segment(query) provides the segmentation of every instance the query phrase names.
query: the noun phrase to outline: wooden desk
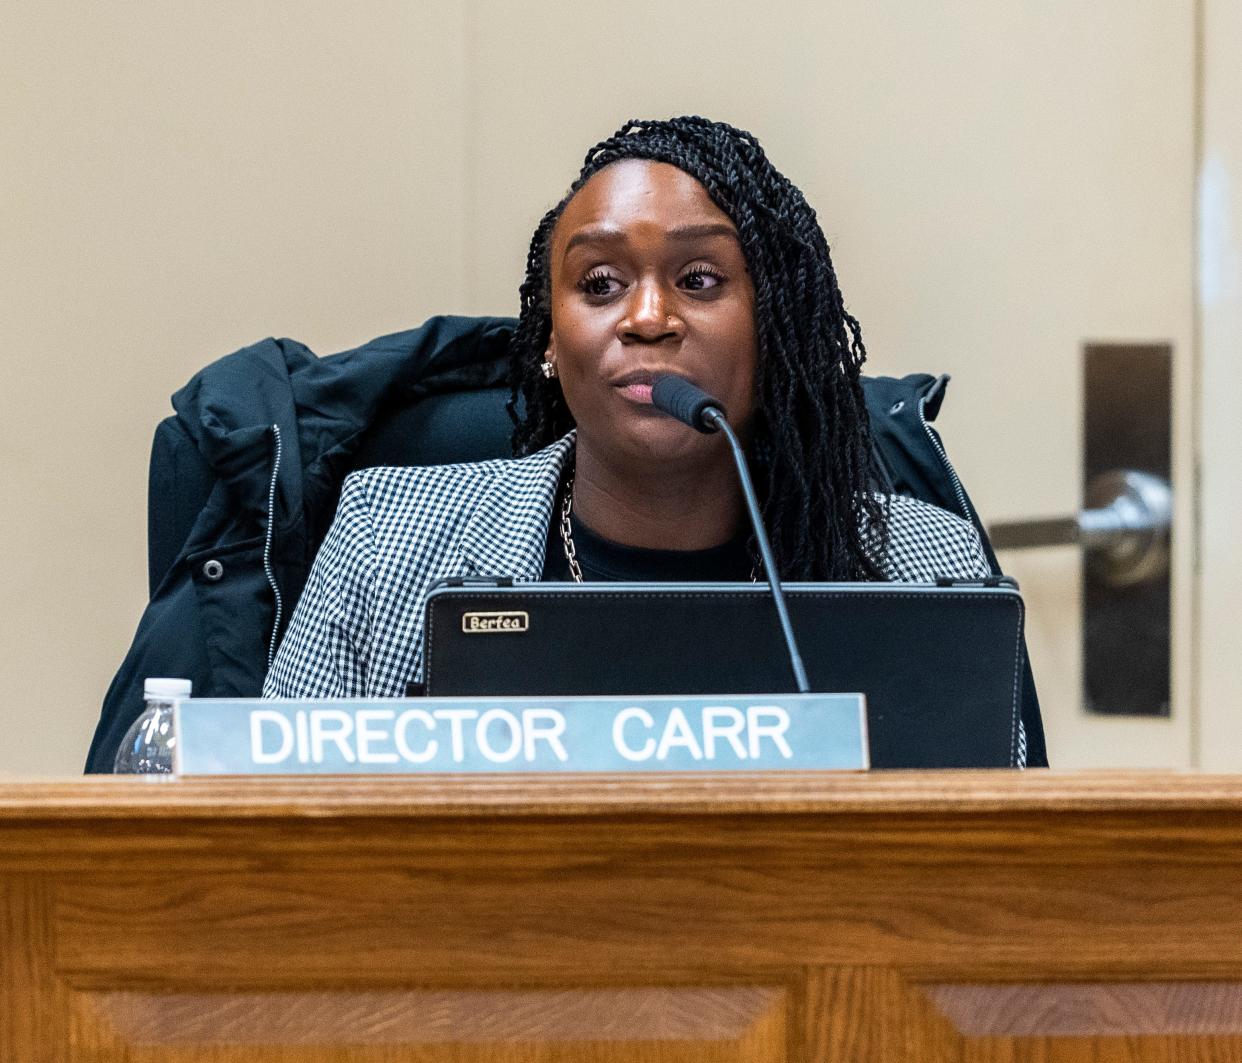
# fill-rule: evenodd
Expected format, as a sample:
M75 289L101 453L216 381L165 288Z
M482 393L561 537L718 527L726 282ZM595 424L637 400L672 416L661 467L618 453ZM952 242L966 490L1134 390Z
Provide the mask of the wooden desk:
M0 1060L258 1061L863 1060L1242 1060L1242 779L1163 774L916 773L834 777L629 779L218 781L108 779L0 785Z

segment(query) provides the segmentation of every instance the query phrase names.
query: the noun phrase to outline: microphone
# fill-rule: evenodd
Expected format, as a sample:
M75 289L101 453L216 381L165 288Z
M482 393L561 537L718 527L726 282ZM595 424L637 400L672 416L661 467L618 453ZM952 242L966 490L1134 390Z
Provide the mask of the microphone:
M723 419L725 415L721 404L687 379L670 374L655 378L652 385L652 401L656 407L685 424L705 434L711 434L718 429L717 419ZM710 410L710 421L706 416Z
M760 550L764 569L773 597L798 691L809 694L810 688L792 628L784 595L742 448L726 417L723 407L718 401L684 378L669 374L656 378L652 385L651 400L658 409L700 432L707 434L722 431L728 441L739 476L748 513Z

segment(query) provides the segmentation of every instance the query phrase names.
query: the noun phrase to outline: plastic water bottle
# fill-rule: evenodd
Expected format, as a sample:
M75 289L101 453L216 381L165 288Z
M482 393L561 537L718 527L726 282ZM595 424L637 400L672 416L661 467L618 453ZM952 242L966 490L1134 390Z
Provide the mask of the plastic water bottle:
M119 747L114 764L114 771L119 774L171 774L173 770L173 754L176 742L173 714L174 703L191 696L192 682L186 679L164 678L147 678L144 683L145 709L129 728Z

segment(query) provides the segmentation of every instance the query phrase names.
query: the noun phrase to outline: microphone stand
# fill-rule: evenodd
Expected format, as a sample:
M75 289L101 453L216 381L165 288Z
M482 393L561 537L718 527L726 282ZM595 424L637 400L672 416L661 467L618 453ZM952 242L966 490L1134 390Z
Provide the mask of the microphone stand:
M811 691L801 656L797 646L787 608L786 600L777 574L775 562L764 526L743 450L738 439L719 407L707 405L699 415L703 424L724 434L730 446L742 486L745 502L760 550L763 567L769 583L788 652L798 691L805 694Z
M764 569L771 591L799 693L810 693L810 687L792 629L785 599L743 451L720 403L690 381L674 374L666 374L652 381L652 402L658 409L697 431L708 434L714 431L722 431L728 441L739 476L748 513L760 550Z

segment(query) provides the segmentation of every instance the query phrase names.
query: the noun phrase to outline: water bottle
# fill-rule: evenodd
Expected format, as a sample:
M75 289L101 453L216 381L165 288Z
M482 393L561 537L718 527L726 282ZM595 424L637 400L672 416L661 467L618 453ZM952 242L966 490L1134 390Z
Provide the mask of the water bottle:
M173 754L176 743L173 716L173 703L191 696L192 684L191 680L170 678L147 678L144 683L145 709L129 728L119 747L114 764L114 771L119 774L171 774L173 770Z

